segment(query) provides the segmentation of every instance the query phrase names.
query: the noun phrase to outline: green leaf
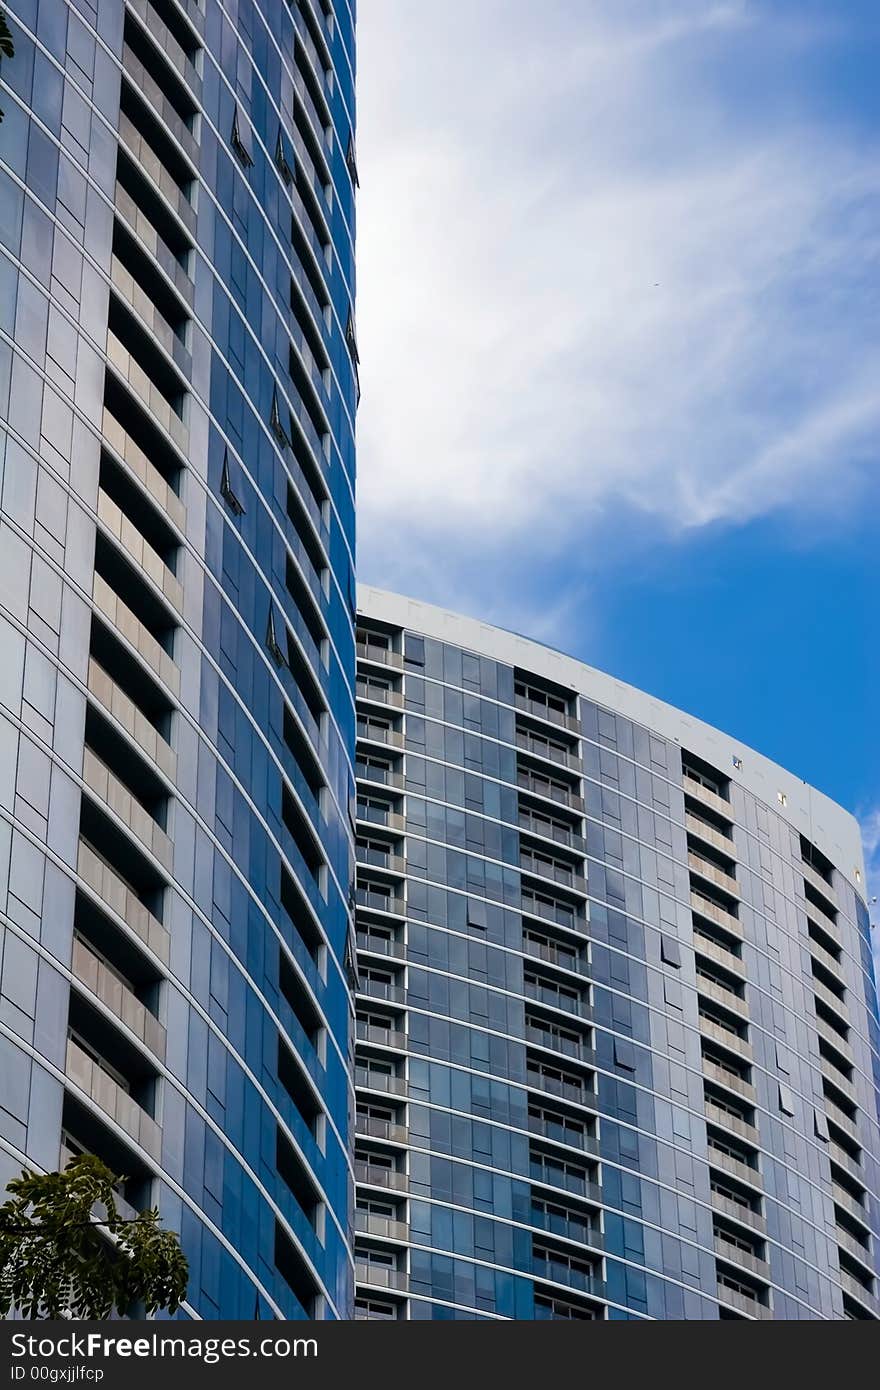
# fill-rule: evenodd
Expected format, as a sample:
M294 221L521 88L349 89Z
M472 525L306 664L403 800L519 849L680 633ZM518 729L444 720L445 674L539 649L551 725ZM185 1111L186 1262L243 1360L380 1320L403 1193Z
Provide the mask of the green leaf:
M161 1309L176 1312L187 1292L188 1266L175 1233L162 1229L158 1209L146 1210L133 1219L123 1218L117 1210L114 1191L121 1179L93 1154L72 1158L63 1172L38 1174L26 1169L6 1186L10 1197L0 1208L0 1318L15 1310L24 1318L56 1318L66 1315L87 1319L103 1319L140 1301L150 1315Z

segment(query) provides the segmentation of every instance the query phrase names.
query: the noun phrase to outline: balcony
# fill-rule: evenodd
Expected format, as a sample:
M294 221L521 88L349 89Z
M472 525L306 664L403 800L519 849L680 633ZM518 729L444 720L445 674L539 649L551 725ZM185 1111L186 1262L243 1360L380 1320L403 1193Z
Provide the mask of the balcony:
M763 1215L750 1209L716 1191L712 1190L710 1194L711 1205L713 1210L760 1233L766 1233L766 1222Z
M95 572L93 584L93 600L95 608L111 624L114 629L137 653L154 674L175 697L179 696L180 684L180 672L170 655L100 574Z
M87 681L89 692L103 708L126 732L146 756L166 778L173 781L176 773L176 756L173 750L151 722L97 662L94 658L90 656Z
M171 841L150 814L132 794L126 786L94 752L89 746L85 747L83 765L83 780L90 789L123 823L140 842L157 860L170 873L173 860L173 846Z
M358 744L365 743L371 743L403 750L405 743L404 734L400 731L373 724L359 722L356 735Z
M842 962L811 936L808 943L812 958L825 968L841 985L845 986Z
M157 1162L161 1159L161 1129L154 1119L134 1101L126 1090L73 1040L68 1038L65 1071L68 1078Z
M566 904L545 899L523 890L521 894L521 910L524 915L550 922L563 927L572 932L585 932L587 919Z
M365 931L358 931L356 935L356 942L358 951L403 960L406 956L406 947L404 942L369 933Z
M358 1041L370 1044L402 1051L406 1051L407 1043L407 1036L404 1031L365 1023L358 1021L356 1025L356 1036Z
M362 1211L355 1211L355 1228L357 1232L396 1241L408 1241L410 1228L408 1222L384 1216Z
M731 950L717 942L695 932L693 942L695 954L703 956L720 964L725 968L741 977L744 982L747 977L746 967L742 959Z
M693 912L715 923L740 940L744 939L742 925L738 918L710 899L697 892L692 887L690 895L690 903Z
M89 845L80 839L78 852L77 871L81 879L149 948L166 966L170 958L170 936L165 928L142 903L134 891Z
M867 1288L847 1270L840 1269L840 1280L843 1291L856 1301L864 1308L870 1311L874 1318L880 1317L880 1301L874 1293Z
M538 837L566 847L581 856L585 855L586 845L585 838L572 827L566 826L534 814L521 808L519 812L518 822L520 830L532 836Z
M408 1091L406 1078L381 1072L373 1071L363 1066L355 1066L355 1087L405 1097Z
M405 902L403 898L385 894L371 889L356 887L356 901L358 906L398 916L405 916Z
M857 1124L826 1094L824 1100L826 1114L829 1120L834 1124L855 1143L861 1143Z
M600 1250L604 1248L604 1237L598 1222L591 1222L574 1213L566 1217L553 1212L536 1210L533 1206L528 1223L538 1230L547 1232L575 1242L582 1247L590 1247ZM544 1275L538 1277L553 1277Z
M756 1095L753 1085L720 1065L704 1056L702 1060L702 1073L705 1078L743 1098L754 1103L756 1099Z
M584 1021L590 1021L592 1017L592 1010L588 999L583 994L573 997L562 993L547 982L525 979L523 991L526 998L533 1000L549 1008L560 1011Z
M577 734L581 733L581 724L578 717L569 713L553 708L542 702L517 693L515 697L515 707L534 717Z
M804 861L801 866L805 881L826 899L833 910L837 911L839 907L837 896L833 887L808 862Z
M406 1272L384 1266L371 1264L367 1262L356 1260L355 1267L355 1280L357 1285L365 1285L403 1292L408 1290L408 1276Z
M874 1267L870 1244L870 1237L868 1237L869 1244L865 1245L838 1224L836 1231L835 1238L839 1247L860 1263L867 1273L873 1275Z
M772 1319L772 1311L769 1306L760 1302L756 1299L719 1283L717 1287L717 1295L719 1302L739 1312L752 1319Z
M587 895L587 881L583 874L575 871L571 868L557 863L551 863L536 857L523 850L520 859L520 867L523 872L566 887L579 894Z
M399 835L404 835L406 828L406 820L404 815L385 807L369 806L359 803L356 812L356 822L366 827L379 827Z
M82 939L75 935L73 944L72 969L74 976L120 1020L155 1056L164 1062L166 1043L165 1030L158 1020L140 1001L129 986L96 955L92 952Z
M166 56L190 91L197 96L201 93L201 81L188 54L172 33L148 0L127 0L128 6L140 19L149 32L153 40ZM192 43L194 52L198 41L193 34Z
M601 1297L605 1294L605 1285L600 1275L593 1270L589 1272L577 1266L572 1266L563 1258L543 1257L534 1251L532 1261L532 1270L535 1280L541 1280L564 1286L577 1291Z
M858 1200L846 1189L832 1177L831 1185L833 1201L847 1214L860 1223L866 1223L868 1219L868 1214L866 1205Z
M399 876L405 876L406 870L406 861L402 855L394 853L387 849L380 849L375 847L356 844L355 850L357 862L378 868Z
M753 1124L715 1104L707 1098L704 1104L705 1115L707 1120L717 1127L736 1135L748 1142L757 1145L759 1141L757 1130Z
M719 887L733 898L739 899L741 895L737 879L693 851L688 851L688 866L692 873L696 874Z
M582 976L588 975L589 969L587 961L574 951L567 951L560 945L534 941L524 935L522 948L525 955Z
M580 754L573 751L564 749L548 741L517 728L515 740L517 748L525 752L530 756L540 758L559 766L579 772L582 766Z
M595 1064L595 1051L585 1042L564 1036L548 1028L543 1028L527 1023L525 1027L526 1041L549 1051L591 1064Z
M687 831L726 855L732 860L736 860L736 847L733 840L689 811L685 812L685 826ZM689 784L685 783L685 789L687 792Z
M392 768L386 768L372 764L368 764L358 760L355 767L355 773L358 784L363 784L367 787L376 786L391 788L398 791L404 791L405 781L402 773Z
M405 707L404 694L400 691L384 687L359 679L356 683L356 697L358 701L371 703L401 710Z
M404 670L404 659L402 653L365 640L357 640L356 645L356 655L358 660L384 667L389 667L396 670Z
M762 1185L762 1179L759 1170L732 1156L722 1151L710 1146L708 1150L707 1161L711 1166L729 1173L743 1183L760 1189Z
M401 985L377 980L361 976L356 993L360 995L393 1003L402 1004L406 1002L406 989Z
M383 1119L367 1116L357 1115L355 1129L357 1134L380 1139L386 1142L402 1145L408 1144L409 1138L409 1131L407 1125Z
M581 1085L552 1076L530 1070L527 1072L526 1085L538 1095L553 1095L595 1111L597 1100L596 1093L585 1084Z
M696 978L696 985L698 993L706 998L714 1001L734 1013L745 1022L749 1022L749 1012L747 1002L738 996L732 989L714 980L709 979L698 972Z
M354 1165L355 1181L359 1184L393 1191L404 1192L408 1191L408 1175L390 1168L356 1159Z
M529 1114L528 1125L529 1132L551 1141L597 1157L599 1153L598 1141L595 1136L573 1126Z
M742 1249L737 1245L716 1232L714 1236L714 1246L716 1254L726 1261L737 1265L762 1278L769 1278L770 1272L769 1264L764 1260L757 1257L752 1253Z
M834 1029L829 1026L823 1019L816 1017L816 1027L819 1037L843 1059L850 1066L854 1066L854 1055L851 1045Z
M733 808L730 802L685 773L682 780L684 795L692 798L729 822L733 821Z
M845 1026L849 1025L848 1009L845 1001L841 999L829 989L819 980L814 977L812 983L815 998L834 1014Z
M576 790L553 783L528 769L518 766L517 777L517 785L531 795L542 798L553 804L565 807L582 814L585 808L583 798Z
M184 503L168 482L109 409L104 407L102 429L104 441L138 481L151 499L162 513L182 535L186 531L186 509Z
M700 1015L699 1024L701 1035L712 1040L750 1063L753 1057L751 1044L723 1025Z

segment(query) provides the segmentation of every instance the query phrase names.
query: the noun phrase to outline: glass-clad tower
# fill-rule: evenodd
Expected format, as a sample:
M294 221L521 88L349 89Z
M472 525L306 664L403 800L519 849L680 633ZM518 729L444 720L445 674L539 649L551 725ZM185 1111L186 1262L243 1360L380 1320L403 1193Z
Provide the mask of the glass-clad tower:
M344 0L7 0L16 53L0 70L0 653L0 1179L27 1163L50 1169L81 1148L96 1152L127 1177L122 1203L156 1202L181 1237L192 1268L187 1308L203 1317L348 1317L351 1294L349 1223L349 932L354 729L353 426L357 395L354 299L354 13Z
M559 653L472 620L366 588L359 594L357 704L356 1315L367 1318L726 1319L878 1317L878 1024L858 829L848 814L798 779L720 732Z

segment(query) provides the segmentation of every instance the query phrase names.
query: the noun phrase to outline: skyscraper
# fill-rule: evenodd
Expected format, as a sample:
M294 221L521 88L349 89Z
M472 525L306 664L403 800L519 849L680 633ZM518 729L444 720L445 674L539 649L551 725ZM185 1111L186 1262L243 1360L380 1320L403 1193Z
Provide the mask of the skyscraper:
M718 731L554 650L405 598L363 588L357 634L357 829L356 1308L364 1318L877 1318L878 1028L859 835L853 818L801 780Z
M5 1180L26 1162L52 1170L72 1152L92 1149L126 1177L122 1203L157 1201L190 1259L189 1309L204 1317L345 1317L350 1310L348 981L346 962L352 856L354 425L358 374L354 327L354 17L348 3L186 0L10 0L15 59L2 63L0 174L0 1175Z

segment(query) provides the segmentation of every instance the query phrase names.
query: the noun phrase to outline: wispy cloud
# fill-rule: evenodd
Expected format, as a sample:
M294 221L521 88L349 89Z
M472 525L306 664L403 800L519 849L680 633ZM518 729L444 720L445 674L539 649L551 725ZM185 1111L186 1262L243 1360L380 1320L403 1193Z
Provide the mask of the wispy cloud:
M360 15L360 268L358 320L364 394L359 418L361 568L366 578L455 602L457 559L478 544L484 565L463 606L502 604L497 568L522 592L528 573L567 547L574 563L613 543L620 513L668 532L808 506L845 512L864 485L880 434L880 275L880 164L850 131L813 117L794 89L769 97L729 88L730 55L748 72L758 51L780 58L816 39L808 24L770 18L772 7L739 1L671 0L647 6L634 0L597 0L589 6L504 0L425 6L402 0L362 0ZM521 569L504 564L515 543Z

